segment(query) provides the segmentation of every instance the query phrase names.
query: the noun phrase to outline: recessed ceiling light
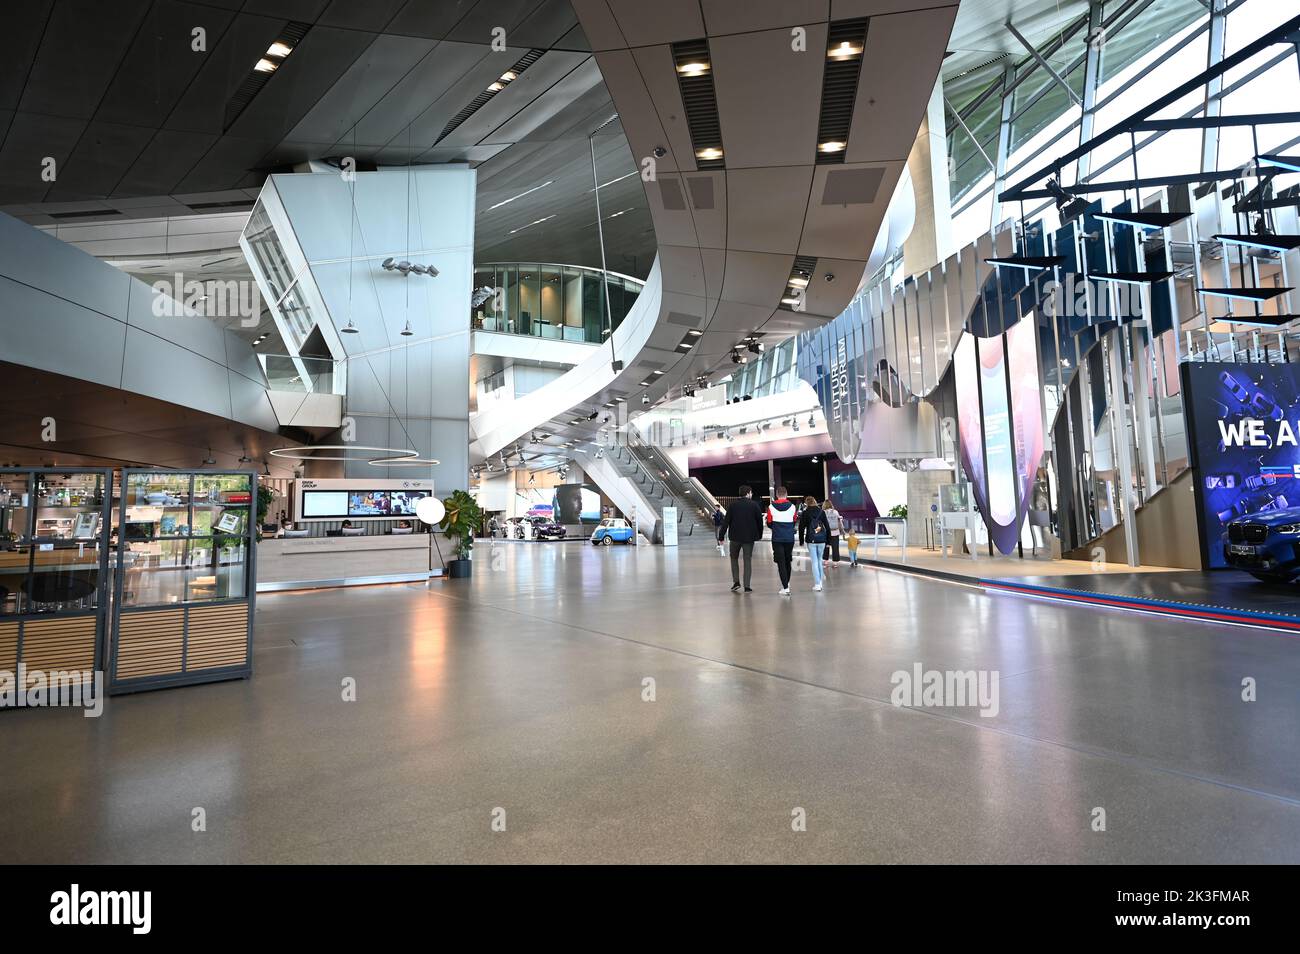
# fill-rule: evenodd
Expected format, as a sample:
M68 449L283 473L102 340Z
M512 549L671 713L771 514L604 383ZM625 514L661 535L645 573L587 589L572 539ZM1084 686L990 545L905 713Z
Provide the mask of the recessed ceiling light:
M723 149L715 147L709 147L703 149L697 150L695 155L698 160L702 160L709 161L723 158Z
M266 73L274 72L278 67L278 63L265 58L261 58L254 67L255 71Z
M846 40L835 46L828 49L828 58L834 60L845 60L861 54L863 47Z
M795 298L781 298L781 304L789 305L793 306L799 304L799 299Z
M549 180L535 187L534 187L488 207L485 211L491 211L501 207L527 195L553 184L553 180Z
M710 71L710 63L701 61L696 61L678 65L677 70L679 74L685 77L698 77Z
M496 92L504 89L504 84L499 81L495 81L487 87L487 91Z
M798 277L794 277L789 280L788 285L795 287L807 287L809 283L808 278Z
M843 151L846 147L846 143L839 141L830 141L819 144L818 151L825 154L837 153Z
M687 334L693 337L699 337L704 333L698 329L691 329L687 331Z
M656 377L665 373L663 370L655 370L653 373Z
M291 53L293 48L282 41L275 41L267 50L266 55L283 59Z
M504 83L509 83L516 79L518 74L511 70L509 70L501 75L500 80Z
M556 213L534 221L509 231L508 234L514 234L534 225L540 224L556 217Z

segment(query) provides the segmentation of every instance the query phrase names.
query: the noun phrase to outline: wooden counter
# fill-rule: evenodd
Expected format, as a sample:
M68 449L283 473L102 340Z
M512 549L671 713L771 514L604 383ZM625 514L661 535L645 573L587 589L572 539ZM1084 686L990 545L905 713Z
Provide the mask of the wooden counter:
M430 576L430 555L432 551L433 576L440 573L444 566L436 547L432 547L428 534L372 535L340 537L302 537L266 538L257 545L257 591L423 580ZM437 533L437 544L446 560L453 556L451 544L444 534Z

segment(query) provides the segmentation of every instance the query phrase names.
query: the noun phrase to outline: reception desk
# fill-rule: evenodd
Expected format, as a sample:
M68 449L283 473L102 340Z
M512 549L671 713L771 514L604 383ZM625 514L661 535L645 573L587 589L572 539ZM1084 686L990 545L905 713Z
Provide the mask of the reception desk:
M446 535L436 532L436 546L432 546L428 533L407 534L372 534L358 536L265 538L257 546L257 588L259 592L305 588L420 581L444 573L444 560L454 556Z

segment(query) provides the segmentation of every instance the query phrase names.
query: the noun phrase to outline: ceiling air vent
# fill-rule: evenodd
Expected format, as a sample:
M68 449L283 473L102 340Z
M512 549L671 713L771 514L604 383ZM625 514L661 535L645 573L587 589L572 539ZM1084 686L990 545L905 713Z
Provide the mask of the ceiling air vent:
M115 209L91 209L93 210L54 212L45 213L51 218L56 219L83 219L113 217L122 217L123 213Z
M308 23L290 21L284 25L276 40L241 83L227 104L224 119L224 129L228 131L258 93L264 88L284 60L298 45L310 27Z
M845 157L864 52L867 29L867 18L831 22L829 26L827 48L815 160L817 164L842 164Z
M439 135L435 143L445 138L460 125L512 82L525 70L540 59L546 51L542 49L531 49L487 88L476 96L470 103L451 118Z
M691 138L697 169L726 168L713 80L709 47L706 38L672 44L673 59Z

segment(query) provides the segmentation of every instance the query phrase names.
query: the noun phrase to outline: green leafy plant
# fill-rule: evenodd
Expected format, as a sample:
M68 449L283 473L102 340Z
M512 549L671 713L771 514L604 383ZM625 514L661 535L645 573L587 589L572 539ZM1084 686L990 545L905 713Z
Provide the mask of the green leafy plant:
M262 527L265 523L271 505L275 497L275 491L268 486L259 482L257 488L257 540L262 540Z
M475 499L463 490L457 490L443 500L445 515L438 525L446 534L455 541L455 551L458 559L469 559L472 548L474 531L481 523L482 513Z
M888 512L887 516L893 518L901 518L906 519L908 515L908 507L904 504L900 504L892 507Z

